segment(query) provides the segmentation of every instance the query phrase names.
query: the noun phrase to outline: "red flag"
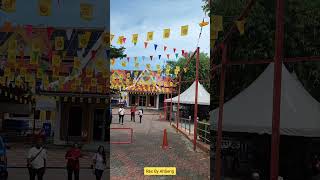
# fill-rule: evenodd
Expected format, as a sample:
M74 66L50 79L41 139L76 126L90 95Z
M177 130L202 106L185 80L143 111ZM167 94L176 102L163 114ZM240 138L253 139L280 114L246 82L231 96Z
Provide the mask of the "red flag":
M184 56L184 50L182 50L182 56Z
M150 56L151 61L153 58L153 56Z
M47 27L47 34L49 40L54 30L53 27Z
M144 42L144 47L147 48L148 42Z
M170 59L170 54L167 54L167 58Z
M174 54L176 52L176 48L173 48Z
M123 43L127 42L126 41L126 38L123 38Z
M166 51L167 47L165 45L164 47L164 51Z
M33 28L32 25L26 25L25 28L27 32L27 35L30 36L32 35Z

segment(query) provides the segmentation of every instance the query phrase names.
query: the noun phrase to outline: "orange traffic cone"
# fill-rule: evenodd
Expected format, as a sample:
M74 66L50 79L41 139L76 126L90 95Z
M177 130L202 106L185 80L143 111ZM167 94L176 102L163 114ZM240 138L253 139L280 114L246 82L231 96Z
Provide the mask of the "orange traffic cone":
M164 129L163 140L162 148L165 149L169 148L168 147L167 134L166 129Z

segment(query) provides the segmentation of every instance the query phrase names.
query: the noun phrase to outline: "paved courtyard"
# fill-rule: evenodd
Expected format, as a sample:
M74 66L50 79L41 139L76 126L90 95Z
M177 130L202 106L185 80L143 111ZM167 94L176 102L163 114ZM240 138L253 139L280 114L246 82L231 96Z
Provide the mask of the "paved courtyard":
M124 125L116 124L112 124L113 129L121 127L133 129L133 144L115 144L111 145L111 169L110 171L112 179L191 179L208 179L209 175L209 164L210 162L209 155L201 151L194 152L192 144L184 137L173 129L168 122L160 121L158 114L152 111L144 112L143 119L141 125L138 121L138 117L136 117L136 122L130 122L130 115L126 115ZM177 171L177 176L173 177L154 177L149 176L149 177L143 175L143 167L176 167ZM118 141L122 140L125 141L128 136L125 136L121 133L114 130L111 131L111 141ZM167 128L168 143L170 148L164 151L161 147L162 144L163 130ZM118 123L118 117L114 115L113 122Z

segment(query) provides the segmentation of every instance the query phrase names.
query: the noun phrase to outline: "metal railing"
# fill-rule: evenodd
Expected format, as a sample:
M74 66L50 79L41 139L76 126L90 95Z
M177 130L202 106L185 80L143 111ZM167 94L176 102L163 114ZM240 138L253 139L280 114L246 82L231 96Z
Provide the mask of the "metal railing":
M189 131L189 136L191 132L191 116L188 117L190 118L184 118L180 117L180 124L181 128L185 128L184 129ZM188 130L187 127L187 123L188 125Z
M198 125L197 126L197 132L198 136L200 139L201 140L206 143L209 144L210 142L210 123L197 120Z

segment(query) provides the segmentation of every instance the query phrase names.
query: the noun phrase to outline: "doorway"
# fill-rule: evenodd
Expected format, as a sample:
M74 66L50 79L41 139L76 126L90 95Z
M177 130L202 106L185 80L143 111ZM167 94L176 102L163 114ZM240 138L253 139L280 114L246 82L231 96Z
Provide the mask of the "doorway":
M98 141L104 140L103 139L105 131L104 126L104 119L105 121L104 114L104 109L95 109L94 113L94 117L93 134L93 140Z
M139 96L139 106L145 107L146 105L146 96Z
M81 136L82 130L82 108L80 107L71 107L69 112L68 127L68 136Z

